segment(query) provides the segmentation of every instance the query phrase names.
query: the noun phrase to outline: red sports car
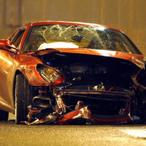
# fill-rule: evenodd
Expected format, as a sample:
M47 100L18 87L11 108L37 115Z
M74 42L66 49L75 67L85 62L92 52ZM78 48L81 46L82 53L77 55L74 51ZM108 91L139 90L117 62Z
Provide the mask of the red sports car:
M7 40L0 40L0 110L0 120L8 121L8 111L16 114L16 123L20 123L25 121L26 124L35 124L47 122L57 124L84 123L101 123L105 122L124 123L131 121L139 120L144 121L146 118L146 86L144 56L124 33L118 30L95 24L74 22L48 21L42 22L30 23L18 28Z

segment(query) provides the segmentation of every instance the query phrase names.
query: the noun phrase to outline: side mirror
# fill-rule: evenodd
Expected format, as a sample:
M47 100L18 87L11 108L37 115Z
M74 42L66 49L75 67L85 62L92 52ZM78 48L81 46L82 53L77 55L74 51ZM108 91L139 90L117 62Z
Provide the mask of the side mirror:
M15 45L12 44L10 40L6 39L2 39L1 41L0 39L0 47L2 47L6 48L4 47L8 48L12 48L16 49Z
M4 39L0 40L0 49L8 50L14 53L18 53L18 49L17 51L15 44L14 46L11 41L7 39Z

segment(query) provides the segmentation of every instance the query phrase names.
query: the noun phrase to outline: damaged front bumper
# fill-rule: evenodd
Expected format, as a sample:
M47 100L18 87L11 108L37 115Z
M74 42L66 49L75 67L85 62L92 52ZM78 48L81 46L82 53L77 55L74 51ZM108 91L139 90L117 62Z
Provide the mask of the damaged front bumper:
M71 89L67 88L62 90L55 89L54 94L56 103L55 107L51 105L49 97L48 100L49 106L29 106L28 109L27 121L25 121L25 124L30 125L41 124L45 123L62 125L65 124L87 124L108 123L125 123L129 122L133 119L131 115L131 110L132 92L126 91L103 91L85 90ZM41 99L38 98L40 102L41 104ZM33 98L36 99L32 101L35 101L37 98Z

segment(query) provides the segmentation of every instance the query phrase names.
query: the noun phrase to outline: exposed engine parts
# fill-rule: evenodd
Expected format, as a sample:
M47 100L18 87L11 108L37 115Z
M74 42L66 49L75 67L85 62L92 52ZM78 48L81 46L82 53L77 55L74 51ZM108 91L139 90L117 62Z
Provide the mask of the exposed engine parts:
M64 86L57 87L53 89L53 93L52 97L46 96L46 93L40 92L41 94L32 98L32 105L28 106L28 110L27 121L25 121L25 124L30 125L41 124L45 123L50 124L67 124L73 121L81 120L78 122L84 122L84 124L89 123L87 124L96 122L96 117L101 116L109 117L110 116L125 116L128 111L129 113L128 105L130 101L130 94L128 95L127 91L115 92L115 95L109 91L105 91L105 88L103 83L97 84L99 85L83 88L83 86L81 91L79 91L77 87L76 89L75 87L71 89L72 85ZM52 99L56 99L53 102ZM122 96L119 94L123 94ZM131 118L130 115L129 118ZM103 94L102 96L100 95ZM123 98L128 98L126 99Z
M124 123L124 121L133 121L139 118L134 118L139 116L139 111L132 109L136 109L139 105L135 102L137 97L136 90L137 92L138 88L136 84L134 84L133 77L135 76L135 72L139 72L133 64L120 59L115 61L113 58L108 58L97 57L85 55L77 55L75 56L70 54L66 55L64 54L54 53L51 57L47 55L41 56L40 57L46 64L46 66L38 65L38 69L43 77L47 80L52 83L48 88L41 87L42 92L39 91L37 95L32 98L32 105L28 106L28 112L26 124L30 125L46 123L53 124L68 124L72 123L79 121L79 125L81 123L87 124L85 123L109 122L113 122L113 117L115 122ZM129 72L125 71L129 68Z
M62 107L51 113L49 109L40 109L33 107L29 106L28 109L28 116L27 114L28 121L23 122L28 125L33 125L45 123L54 124L67 124L68 121L69 123L69 121L77 119L82 118L87 120L91 118L91 113L87 106L83 106L83 102L79 101L78 102L76 105L76 109L75 107L74 111L68 112L68 113L61 110L62 108Z

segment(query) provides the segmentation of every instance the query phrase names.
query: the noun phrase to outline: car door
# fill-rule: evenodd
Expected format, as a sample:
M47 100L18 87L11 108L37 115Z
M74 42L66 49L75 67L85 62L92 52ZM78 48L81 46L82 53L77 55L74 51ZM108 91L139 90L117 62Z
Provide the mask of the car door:
M0 107L1 107L8 111L10 109L7 107L12 107L12 109L14 105L13 100L12 88L13 86L13 78L10 78L10 77L13 73L13 68L15 63L16 63L15 59L17 54L12 52L10 48L6 49L0 49L0 83ZM19 49L19 45L21 41L23 34L25 30L23 29L18 29L10 39L11 43L18 49Z

